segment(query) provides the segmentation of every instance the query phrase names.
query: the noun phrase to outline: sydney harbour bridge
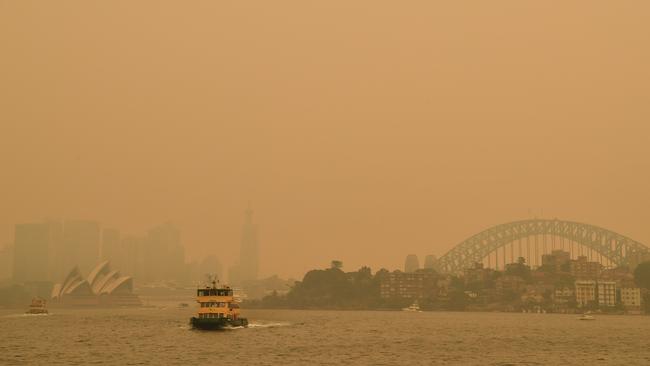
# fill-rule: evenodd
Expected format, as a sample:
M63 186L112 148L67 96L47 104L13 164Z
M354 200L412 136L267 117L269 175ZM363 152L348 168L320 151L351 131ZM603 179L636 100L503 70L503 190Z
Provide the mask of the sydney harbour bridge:
M504 269L506 264L516 262L519 257L523 257L529 265L540 266L542 254L549 254L554 250L562 250L570 253L571 258L586 256L589 261L598 261L606 267L628 266L642 259L650 259L650 247L615 232L596 226L570 221L539 219L530 219L498 225L483 231L461 242L439 259L436 267L444 273L458 273L478 262L495 269Z

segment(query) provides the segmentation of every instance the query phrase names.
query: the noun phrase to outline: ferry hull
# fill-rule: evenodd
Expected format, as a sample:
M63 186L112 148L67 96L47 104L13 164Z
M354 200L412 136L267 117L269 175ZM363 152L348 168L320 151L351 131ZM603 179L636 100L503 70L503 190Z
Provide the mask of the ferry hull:
M225 329L233 327L248 327L248 322L246 318L241 318L233 320L226 318L199 318L193 317L189 320L191 325L194 329L207 330L218 330Z

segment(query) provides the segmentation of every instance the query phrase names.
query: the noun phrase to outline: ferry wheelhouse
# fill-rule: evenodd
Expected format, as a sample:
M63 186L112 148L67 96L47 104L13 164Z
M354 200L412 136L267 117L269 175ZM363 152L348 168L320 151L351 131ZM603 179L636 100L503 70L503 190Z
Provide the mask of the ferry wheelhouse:
M197 316L190 319L190 323L195 329L214 330L239 326L248 327L248 319L240 317L240 311L239 304L234 300L233 289L227 286L217 287L216 282L212 282L212 287L208 286L197 289L197 301L200 305Z

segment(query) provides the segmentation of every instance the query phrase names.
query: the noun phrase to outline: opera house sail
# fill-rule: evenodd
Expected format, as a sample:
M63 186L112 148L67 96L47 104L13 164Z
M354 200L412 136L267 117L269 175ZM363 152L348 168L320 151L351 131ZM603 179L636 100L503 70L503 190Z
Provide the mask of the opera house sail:
M137 306L141 305L139 297L133 293L133 279L129 276L121 276L119 272L111 269L108 261L104 261L95 267L85 280L77 267L71 270L62 283L54 285L52 292L52 305L58 305L85 306Z

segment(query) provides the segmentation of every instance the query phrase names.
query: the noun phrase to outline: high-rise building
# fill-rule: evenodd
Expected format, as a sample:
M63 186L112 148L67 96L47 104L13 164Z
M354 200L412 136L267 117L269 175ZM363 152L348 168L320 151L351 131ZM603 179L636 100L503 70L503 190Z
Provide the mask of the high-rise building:
M14 254L13 245L6 245L0 249L0 281L12 278L13 276Z
M33 281L47 281L49 277L48 269L49 267L49 232L48 225L43 223L32 223L28 224L19 224L15 226L15 243L14 254L13 277L14 281L20 282Z
M222 277L223 271L222 266L220 262L215 255L209 255L204 258L201 262L199 266L199 280L206 281L206 275L215 276L220 281L224 280Z
M64 222L62 250L65 254L62 258L62 268L73 268L77 266L83 274L88 274L97 264L99 260L100 248L100 224L94 221L76 220L68 220Z
M437 263L437 259L435 255L427 255L425 258L423 268L426 269L435 269Z
M63 259L69 254L64 251L63 244L63 224L59 221L46 221L45 223L48 227L48 233L49 237L48 242L48 249L49 253L48 258L48 276L51 281L60 281L67 273L71 269L63 267Z
M405 260L404 272L409 273L415 272L416 270L420 269L419 262L417 255L413 254L408 254Z
M228 268L228 281L231 286L237 286L241 285L241 275L240 266L238 265L233 265Z
M149 272L146 267L145 259L147 250L146 245L146 238L138 236L124 236L121 241L121 246L125 256L124 259L124 273L133 277L139 282L142 283L148 282L152 280L149 276Z
M116 229L106 228L102 230L102 240L101 259L110 261L116 268L124 268L125 262L124 257L124 253L122 249L122 244L120 238L120 232Z
M240 281L255 280L258 278L259 268L259 254L258 231L257 225L254 224L252 218L253 212L249 207L245 212L245 218L242 233L240 251L240 259L238 273Z
M145 265L151 280L178 280L184 277L185 267L185 255L184 248L181 242L180 231L172 223L168 222L149 230L146 245L148 254L145 258Z

